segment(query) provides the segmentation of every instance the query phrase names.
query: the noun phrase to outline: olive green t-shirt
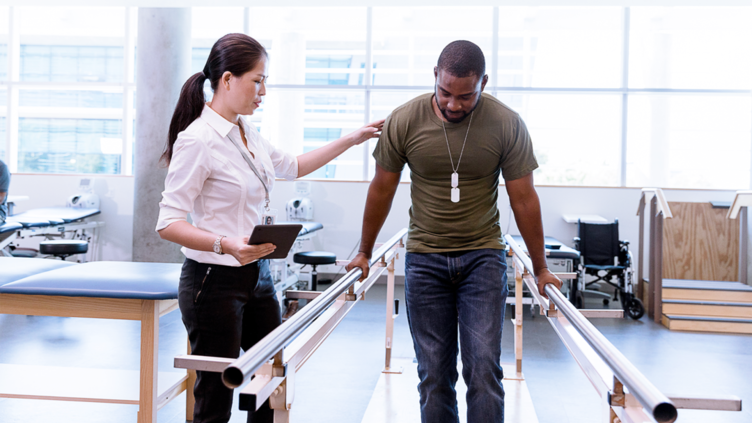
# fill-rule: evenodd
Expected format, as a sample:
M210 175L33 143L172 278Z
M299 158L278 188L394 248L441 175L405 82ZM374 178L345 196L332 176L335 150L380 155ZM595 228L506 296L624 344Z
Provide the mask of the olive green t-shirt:
M527 128L518 114L490 95L484 94L474 112L461 161L460 154L470 119L470 115L459 123L444 123L455 168L458 164L460 199L458 203L451 202L451 176L453 172L441 120L435 114L432 107L432 93L419 96L396 109L387 118L373 155L379 166L389 172L400 173L406 163L410 167L412 180L409 236L407 246L409 252L430 253L481 249L485 248L504 249L505 245L501 236L497 203L500 174L507 180L515 180L528 174L538 167Z

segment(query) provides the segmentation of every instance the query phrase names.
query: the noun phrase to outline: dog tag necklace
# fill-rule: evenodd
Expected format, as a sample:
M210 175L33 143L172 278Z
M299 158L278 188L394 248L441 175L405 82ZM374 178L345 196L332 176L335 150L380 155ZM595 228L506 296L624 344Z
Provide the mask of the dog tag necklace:
M451 151L445 126L443 119L442 122L442 126L443 128L451 165L453 172L451 176L451 201L454 203L458 203L460 200L460 191L458 185L459 180L458 171L465 146L469 132L470 126L472 122L473 112L471 112L467 130L461 151L458 161L457 167L454 166Z

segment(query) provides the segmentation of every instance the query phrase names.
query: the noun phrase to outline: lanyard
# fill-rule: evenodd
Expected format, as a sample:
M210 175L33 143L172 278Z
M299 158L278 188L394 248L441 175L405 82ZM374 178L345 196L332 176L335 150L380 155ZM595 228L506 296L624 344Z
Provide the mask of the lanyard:
M265 193L265 210L269 211L269 201L270 203L269 191L265 180L260 173L249 157L249 153L244 153L240 145L228 136L233 144L234 144L251 169L254 173L259 179L264 189Z

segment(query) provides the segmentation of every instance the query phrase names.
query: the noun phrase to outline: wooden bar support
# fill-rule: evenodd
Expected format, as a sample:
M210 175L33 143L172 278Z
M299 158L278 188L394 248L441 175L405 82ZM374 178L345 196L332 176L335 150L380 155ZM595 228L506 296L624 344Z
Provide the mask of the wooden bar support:
M186 420L193 421L194 417L194 410L195 404L194 389L197 375L195 370L187 369L186 392ZM187 354L190 355L191 351L190 339L187 342Z
M624 407L625 401L624 387L620 380L614 375L613 382L613 388L610 394L610 403L611 407L616 406Z
M649 284L648 288L647 309L649 318L655 319L655 274L657 266L655 254L656 242L656 229L657 197L652 197L650 204L650 212L649 217L650 221L649 236L649 249L648 274Z
M386 309L385 349L385 367L382 373L398 374L402 374L402 367L393 369L391 366L393 339L394 321L396 317L394 313L394 297L395 269L394 264L396 257L396 255L389 260L387 268L387 286Z
M514 261L515 275L515 317L514 321L515 333L515 351L516 371L518 375L522 373L523 343L523 304L522 300L523 284L523 276L524 268L518 259ZM530 307L535 307L532 303Z
M663 269L663 233L664 219L662 211L656 216L655 223L656 230L655 228L656 239L654 244L656 249L654 256L655 263L654 278L651 278L651 284L653 287L654 313L653 317L655 322L661 324L663 315L662 310L662 291Z
M234 359L228 358L203 356L197 355L177 355L174 360L174 367L177 368L220 373L230 364L234 361Z
M643 283L644 271L644 240L645 208L646 204L644 192L641 196L638 208L639 222L638 252L637 257L638 266L636 279L637 285L636 296L642 301L644 301Z
M285 297L288 299L301 299L312 300L319 296L319 295L323 294L323 291L315 291L293 290L289 290L285 292Z
M678 409L710 410L725 411L742 411L742 402L740 398L732 395L728 396L721 396L708 398L706 397L676 396L668 395L670 400L673 402Z
M748 273L748 207L745 206L740 209L740 216L739 253L739 281L744 284L749 284Z
M624 311L620 309L580 309L579 311L584 317L591 318L624 318Z

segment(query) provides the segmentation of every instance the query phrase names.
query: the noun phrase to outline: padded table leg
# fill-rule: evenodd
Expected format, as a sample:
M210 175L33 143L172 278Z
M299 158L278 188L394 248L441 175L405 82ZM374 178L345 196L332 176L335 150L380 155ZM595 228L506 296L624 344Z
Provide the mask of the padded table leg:
M140 374L139 419L139 423L156 423L157 419L158 401L157 402L158 392L157 386L158 368L158 347L159 325L159 308L154 300L143 300L141 314L141 341Z

